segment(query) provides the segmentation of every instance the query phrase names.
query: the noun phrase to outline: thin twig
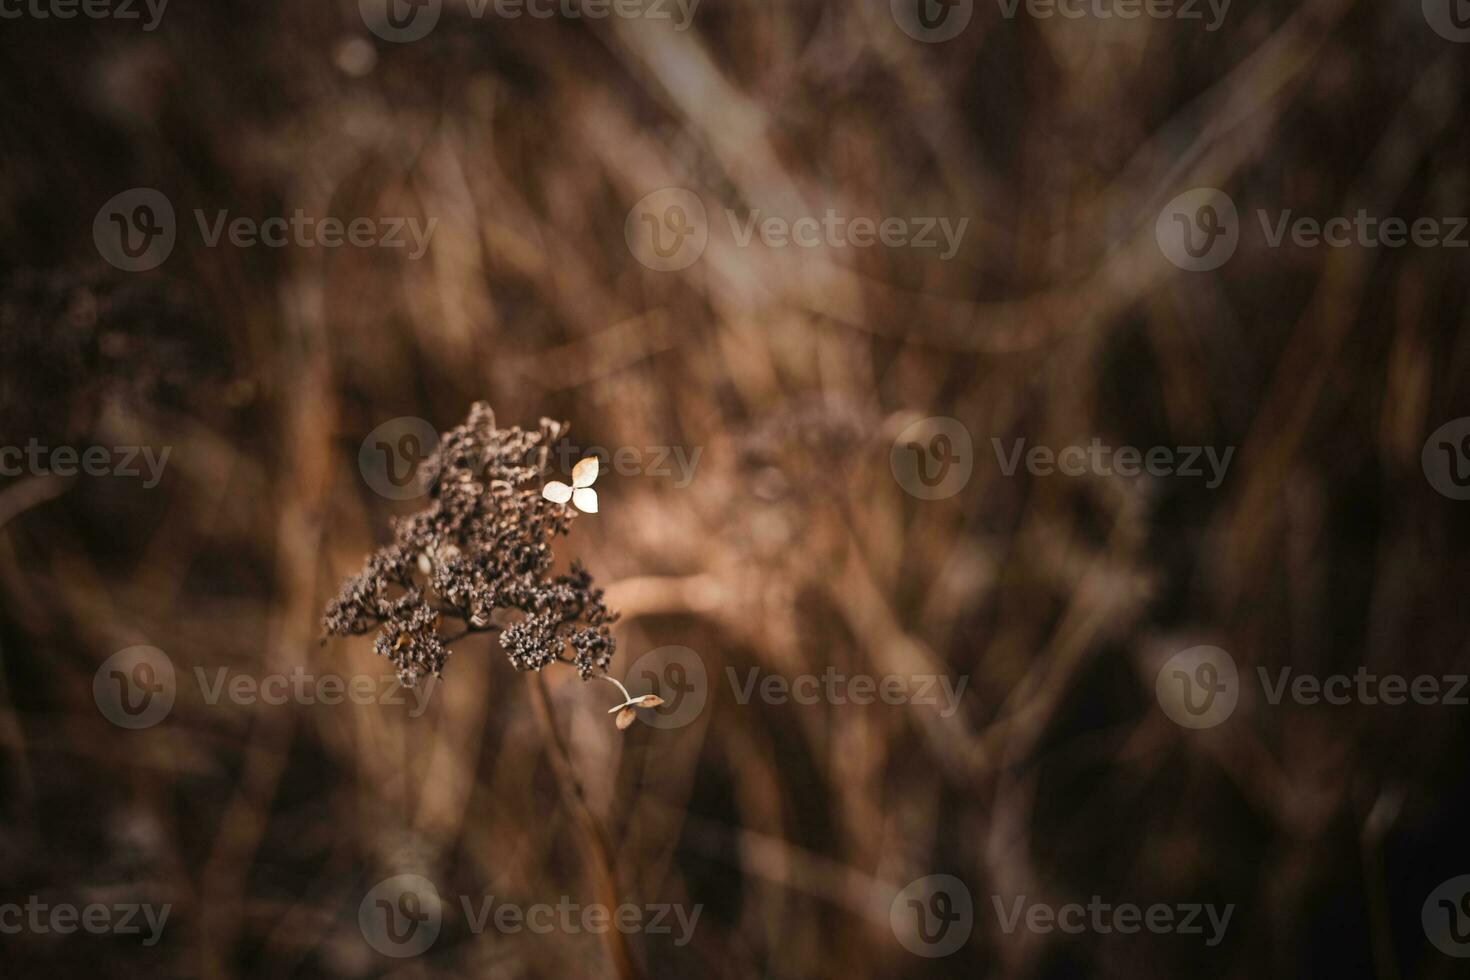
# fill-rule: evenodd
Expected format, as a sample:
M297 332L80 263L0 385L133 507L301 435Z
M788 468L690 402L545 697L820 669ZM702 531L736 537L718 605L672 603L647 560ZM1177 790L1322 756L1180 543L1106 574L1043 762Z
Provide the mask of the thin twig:
M530 686L537 717L545 733L549 756L564 800L575 816L582 831L578 836L583 853L593 877L598 900L609 909L616 909L619 904L616 876L611 857L612 850L604 830L586 802L585 793L572 765L566 743L556 723L549 693L542 673L536 672ZM633 961L625 935L618 930L608 929L603 934L616 975L622 980L639 980L643 974Z

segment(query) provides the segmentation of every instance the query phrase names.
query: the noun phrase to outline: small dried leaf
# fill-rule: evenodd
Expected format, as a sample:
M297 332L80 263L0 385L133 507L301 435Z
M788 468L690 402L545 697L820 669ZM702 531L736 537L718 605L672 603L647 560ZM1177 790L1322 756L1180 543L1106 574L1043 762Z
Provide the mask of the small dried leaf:
M586 513L594 514L599 512L599 503L596 491L589 488L578 488L573 491L572 502L578 509Z
M599 470L599 458L594 455L581 460L573 467L573 488L586 488L591 486L598 476Z
M616 728L620 731L624 731L631 726L636 717L636 709L630 706L624 706L615 719Z
M638 707L654 708L664 704L664 700L658 696L653 694L649 694L633 698L628 704Z

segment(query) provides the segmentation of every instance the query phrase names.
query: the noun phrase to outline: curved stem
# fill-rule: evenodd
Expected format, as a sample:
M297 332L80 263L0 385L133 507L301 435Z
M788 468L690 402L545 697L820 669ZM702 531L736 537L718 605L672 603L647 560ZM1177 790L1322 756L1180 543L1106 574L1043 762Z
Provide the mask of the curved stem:
M601 902L611 909L619 908L616 876L611 857L612 850L605 831L591 810L571 762L566 743L556 724L549 692L544 678L539 671L532 676L530 686L536 714L546 736L549 757L565 802L572 811L582 830L578 838ZM621 980L640 980L642 973L632 958L625 934L618 930L610 929L603 934L616 976Z
M632 701L632 696L623 684L610 674L605 673L597 676L599 676L617 686L624 696L625 703Z

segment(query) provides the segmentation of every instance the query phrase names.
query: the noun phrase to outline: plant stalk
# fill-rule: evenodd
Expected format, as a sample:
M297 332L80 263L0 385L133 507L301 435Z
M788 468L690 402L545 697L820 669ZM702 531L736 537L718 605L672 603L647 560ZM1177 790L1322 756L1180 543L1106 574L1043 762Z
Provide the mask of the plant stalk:
M612 850L606 833L587 803L584 792L571 761L565 741L556 723L549 692L542 674L537 671L531 679L532 701L546 737L548 752L564 802L572 811L581 829L578 839L593 880L598 900L610 910L616 910L619 904L616 876L612 861ZM618 929L608 929L603 935L618 980L642 980L643 975L632 959L626 936Z

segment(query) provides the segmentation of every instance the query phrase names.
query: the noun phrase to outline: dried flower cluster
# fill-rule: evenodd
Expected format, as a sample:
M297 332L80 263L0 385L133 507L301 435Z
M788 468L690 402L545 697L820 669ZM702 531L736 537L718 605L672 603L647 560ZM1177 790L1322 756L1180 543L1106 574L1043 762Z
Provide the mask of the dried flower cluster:
M552 576L552 539L567 532L577 511L543 498L539 485L549 448L565 432L565 425L543 418L537 431L498 428L489 405L476 403L465 423L443 435L437 451L422 463L431 503L422 511L394 521L394 542L371 554L362 572L348 579L325 613L326 635L359 635L378 628L374 649L397 665L400 683L411 687L426 674L441 675L453 641L474 632L500 632L500 642L517 670L537 670L558 661L575 666L583 680L606 670L616 648L609 626L618 617L608 611L587 570L574 563L569 574ZM444 633L446 619L459 622L452 632Z

